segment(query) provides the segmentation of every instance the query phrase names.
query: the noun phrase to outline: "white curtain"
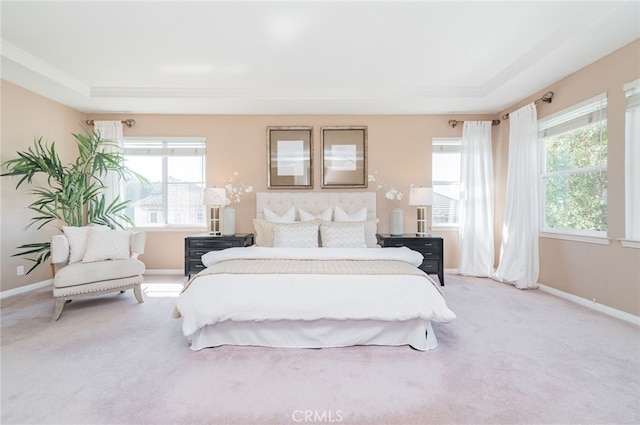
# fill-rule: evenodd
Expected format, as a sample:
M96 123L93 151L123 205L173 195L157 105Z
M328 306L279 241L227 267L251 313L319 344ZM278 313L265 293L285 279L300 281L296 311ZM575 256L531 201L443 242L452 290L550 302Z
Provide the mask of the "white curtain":
M508 165L505 213L499 265L494 276L496 280L512 284L521 289L538 288L539 264L538 237L539 227L539 174L540 170L537 134L537 112L534 102L508 115L510 123Z
M103 139L116 142L121 150L123 146L123 126L121 121L94 121L94 131L98 132ZM108 172L103 180L103 184L107 187L104 192L107 205L113 201L120 193L120 179L118 174L114 172Z
M491 138L491 121L465 121L462 134L460 180L461 184L460 205L460 254L458 270L460 274L465 275L483 277L491 277L494 273L494 186Z
M625 183L626 191L626 239L634 241L640 241L640 80L637 80L625 87L626 91L626 139L625 143L626 149L625 155L626 161L625 167L626 177Z

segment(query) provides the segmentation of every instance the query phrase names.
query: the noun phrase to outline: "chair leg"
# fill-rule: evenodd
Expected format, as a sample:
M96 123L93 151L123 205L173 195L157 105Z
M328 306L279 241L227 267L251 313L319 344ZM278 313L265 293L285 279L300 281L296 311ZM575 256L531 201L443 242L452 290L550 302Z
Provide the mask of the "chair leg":
M143 297L142 299L141 284L139 283L134 286L134 294L139 303L143 303L144 301Z
M54 312L51 321L57 321L61 314L65 304L66 303L65 298L60 297L62 298L57 298L55 299L55 303Z

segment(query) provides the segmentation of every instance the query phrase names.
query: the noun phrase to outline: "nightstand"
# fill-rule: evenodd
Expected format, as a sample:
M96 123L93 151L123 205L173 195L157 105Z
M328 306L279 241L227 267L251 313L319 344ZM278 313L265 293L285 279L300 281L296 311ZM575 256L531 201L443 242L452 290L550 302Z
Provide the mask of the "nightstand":
M248 234L237 234L233 236L213 236L206 234L191 236L185 238L185 276L189 276L197 273L205 268L201 261L201 256L210 251L222 250L233 247L244 247L253 245L254 235L250 233Z
M393 236L386 234L377 234L378 244L383 247L397 247L404 246L419 252L423 255L424 259L419 268L428 274L437 274L439 278L441 286L444 286L444 271L443 262L444 258L443 245L443 237L425 236L425 237L410 235Z

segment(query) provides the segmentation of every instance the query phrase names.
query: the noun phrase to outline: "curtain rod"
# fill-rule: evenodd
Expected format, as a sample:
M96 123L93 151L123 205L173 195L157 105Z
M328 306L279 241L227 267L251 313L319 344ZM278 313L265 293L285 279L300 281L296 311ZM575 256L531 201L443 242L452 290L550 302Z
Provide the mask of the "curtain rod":
M135 123L135 120L131 119L125 119L127 120L122 120L121 123L127 125L128 127L132 127ZM86 124L89 125L94 125L94 120L86 120Z
M534 103L536 105L539 103L543 102L548 103L552 103L553 95L554 97L554 91L550 91L546 93L540 98L535 100ZM502 116L503 121L504 120L508 120L509 118L509 113L507 113Z
M449 126L450 124L454 129L459 123L463 123L465 121L453 120L454 119L448 121ZM495 119L497 120L492 120L492 126L498 125L500 124L500 120Z

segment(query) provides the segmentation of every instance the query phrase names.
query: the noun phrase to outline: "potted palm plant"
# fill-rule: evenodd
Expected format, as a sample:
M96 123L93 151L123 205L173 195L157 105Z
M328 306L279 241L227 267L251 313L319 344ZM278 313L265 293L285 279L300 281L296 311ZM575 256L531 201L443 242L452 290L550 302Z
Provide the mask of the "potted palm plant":
M78 150L78 155L74 163L63 164L55 148L55 142L48 144L40 138L35 138L33 146L22 152L17 152L18 157L4 162L0 166L6 170L0 176L13 176L20 177L15 189L26 183L31 184L36 175L45 175L48 185L32 188L28 193L34 196L34 200L28 207L34 214L26 228L35 226L39 229L47 225L54 225L60 229L64 226L85 226L91 224L96 224L122 228L126 225L133 225L132 221L126 214L125 210L131 201L116 198L108 202L103 191L107 188L104 178L111 172L126 180L133 177L144 182L144 178L124 165L124 157L117 143L102 138L98 132L87 132L83 134L73 134ZM36 242L17 246L18 252L12 256L24 256L35 264L27 271L27 275L50 257L50 242Z

